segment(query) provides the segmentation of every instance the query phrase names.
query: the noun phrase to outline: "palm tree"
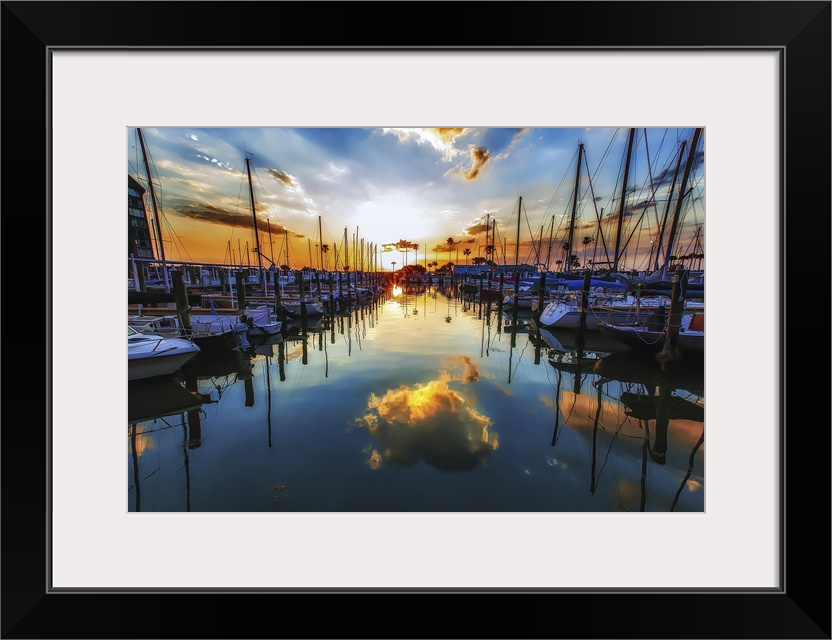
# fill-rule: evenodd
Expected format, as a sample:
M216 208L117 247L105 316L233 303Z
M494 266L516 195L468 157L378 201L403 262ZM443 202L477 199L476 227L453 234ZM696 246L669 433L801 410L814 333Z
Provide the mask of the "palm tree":
M446 241L449 247L448 252L449 250L449 263L451 260L451 253L454 247L455 242L453 238L454 237L449 237Z
M399 240L395 247L404 253L404 266L403 268L407 266L407 253L410 246L410 242L405 240Z
M469 257L471 253L471 249L470 248L467 248L463 249L463 255L465 256L466 260L466 268L468 265L468 255Z
M328 264L328 259L329 245L325 244L322 244L320 248L322 253L323 253L326 258L326 270L328 270L329 269Z
M584 236L583 240L584 250L584 262L586 262L586 254L588 249L588 245L592 243L594 241L594 237L592 236Z

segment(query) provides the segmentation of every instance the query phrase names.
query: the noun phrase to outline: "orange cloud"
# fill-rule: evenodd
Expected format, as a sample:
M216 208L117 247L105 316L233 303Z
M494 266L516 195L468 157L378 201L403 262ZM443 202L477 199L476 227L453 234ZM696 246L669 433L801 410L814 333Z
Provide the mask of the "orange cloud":
M448 144L452 143L455 139L462 134L465 130L464 128L434 128L433 130L437 136L443 143Z
M472 165L471 169L466 173L466 179L473 180L477 178L480 172L490 160L491 156L490 152L486 149L478 146L471 145L470 150Z
M454 378L460 380L464 383L476 382L480 379L481 375L480 369L478 365L474 363L470 357L459 355L460 356L445 357L441 358L442 365L447 368L456 369L460 368L463 370L460 378Z

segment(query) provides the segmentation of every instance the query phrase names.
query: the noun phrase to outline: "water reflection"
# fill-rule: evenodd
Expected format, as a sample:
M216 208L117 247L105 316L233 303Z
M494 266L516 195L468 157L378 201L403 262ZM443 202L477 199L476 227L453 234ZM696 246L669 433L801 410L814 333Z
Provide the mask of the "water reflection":
M130 382L128 390L128 427L129 431L131 483L129 489L133 496L132 510L142 511L142 482L157 471L141 463L149 453L154 453L160 432L171 430L182 433L182 452L186 481L189 486L189 449L197 448L201 442L200 419L200 408L207 399L200 394L185 387L170 376ZM186 499L185 510L190 511L190 503Z
M586 336L575 336L578 349L570 349L553 335L540 337L550 347L549 362L558 373L553 407L556 419L552 445L556 446L565 427L578 433L584 440L590 452L589 489L594 495L617 445L626 455L641 460L640 479L637 487L632 478L624 481L615 473L622 510L648 510L648 475L655 465L666 466L669 460L680 466L683 460L688 460L685 472L670 502L667 487L663 487L661 505L671 511L675 510L685 487L694 494L703 488L703 473L697 470L697 456L704 442L704 362L693 360L680 360L663 365L654 357L612 345L614 352L582 350L587 338L597 348L606 348L602 341L588 331ZM572 386L564 385L564 372L571 378Z
M189 394L173 407L158 407L162 394L131 386L129 418L131 511L704 511L704 365L688 359L664 364L603 338L599 333L540 329L529 311L502 308L500 302L479 302L459 294L459 289L415 285L368 304L352 304L334 316L291 323L283 334L251 340L247 348L200 355L174 377L153 382L161 389Z
M369 463L372 469L378 469L383 462L399 467L412 467L421 460L441 471L469 470L483 464L490 453L498 448L497 434L488 432L493 422L474 408L472 398L450 387L452 376L443 370L438 379L408 387L403 385L389 390L381 396L370 394L367 411L357 422L368 430L379 446L371 451ZM470 372L468 376L464 374L459 379L462 383L475 382L479 376Z

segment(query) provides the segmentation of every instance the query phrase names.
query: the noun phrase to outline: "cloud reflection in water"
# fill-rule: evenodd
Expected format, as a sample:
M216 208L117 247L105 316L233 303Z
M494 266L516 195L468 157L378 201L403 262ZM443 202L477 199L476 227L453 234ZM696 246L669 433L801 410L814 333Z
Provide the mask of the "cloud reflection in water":
M485 462L489 454L499 447L497 434L488 431L492 424L491 419L475 410L461 393L448 386L454 378L446 371L441 371L438 379L425 384L405 385L389 390L382 396L370 394L367 411L356 423L365 428L380 444L379 449L373 449L367 462L371 469L379 469L382 462L399 467L411 467L422 461L441 471L464 471L476 468ZM457 361L453 359L448 364L462 366L461 382L473 382L479 379L479 373L471 362Z

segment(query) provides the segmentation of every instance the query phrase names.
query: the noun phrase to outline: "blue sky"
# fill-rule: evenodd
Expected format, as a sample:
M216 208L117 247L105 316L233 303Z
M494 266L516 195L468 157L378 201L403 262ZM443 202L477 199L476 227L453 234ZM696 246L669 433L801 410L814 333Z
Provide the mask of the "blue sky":
M345 230L352 264L356 246L377 257L380 268L435 261L464 263L463 248L472 250L468 259L484 255L486 225L496 229L497 262L514 263L515 251L522 262L547 264L556 270L571 221L579 143L584 147L572 242L581 264L612 259L621 208L622 178L629 128L499 128L395 129L367 128L142 128L160 208L166 259L201 262L257 264L245 155L250 153L261 253L281 265L288 261L293 268L320 265L319 245L328 245L323 267L343 262ZM647 269L652 242L657 243L682 140L690 144L693 128L636 128L623 215L620 266ZM674 254L705 251L693 238L704 239L704 161L700 139L683 203ZM136 129L128 129L128 173L147 187L147 174ZM672 216L682 176L680 170L669 211ZM519 215L521 245L515 250ZM418 257L413 249L403 250L405 246L419 244ZM449 252L447 238L454 238L454 248Z

